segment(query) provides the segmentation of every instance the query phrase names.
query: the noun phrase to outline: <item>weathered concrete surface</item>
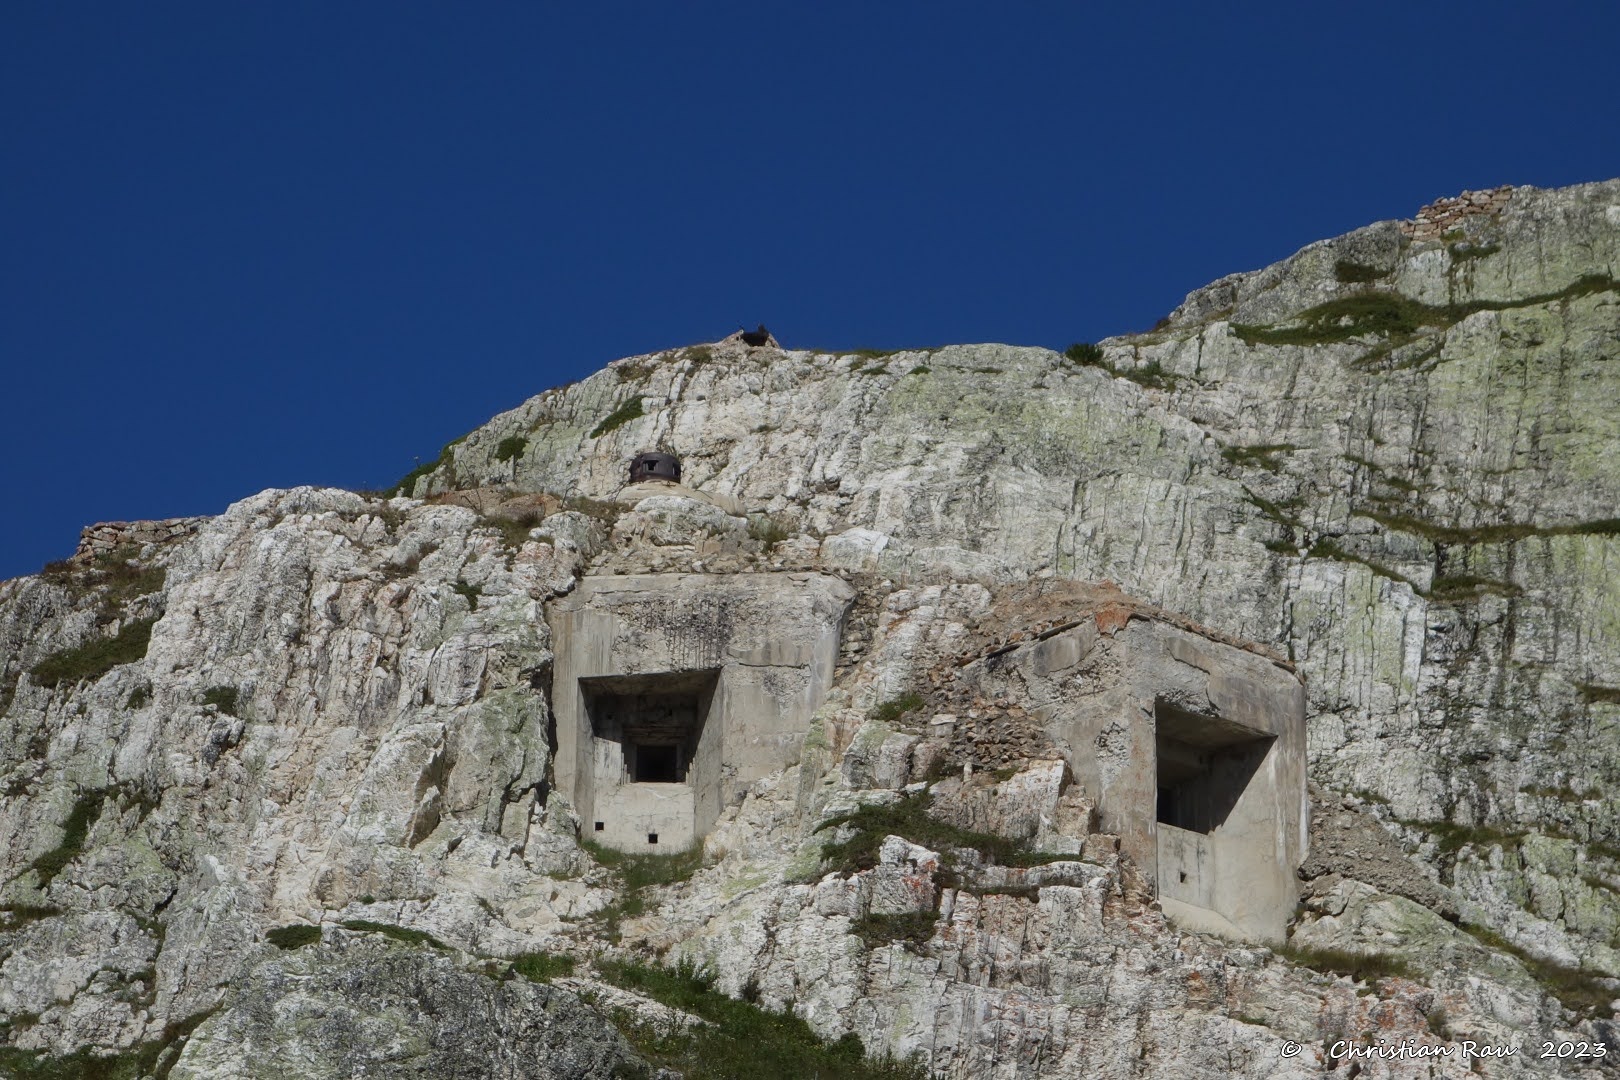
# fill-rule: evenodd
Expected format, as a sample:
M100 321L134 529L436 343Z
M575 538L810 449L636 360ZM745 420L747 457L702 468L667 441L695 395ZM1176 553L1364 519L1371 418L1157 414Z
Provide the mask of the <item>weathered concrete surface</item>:
M816 574L757 574L745 576L679 575L585 577L572 593L547 608L556 650L553 684L557 739L556 780L559 791L573 802L599 841L626 850L648 850L650 833L658 835L658 849L679 850L706 832L723 807L741 798L752 781L795 763L812 717L829 689L839 651L839 635L853 592L840 579ZM624 740L594 727L585 683L616 677L686 676L711 673L714 684L693 701L699 716L686 784L634 784L627 768Z
M634 483L627 483L612 493L613 501L622 504L635 506L645 499L656 498L682 499L718 508L728 515L738 517L746 516L746 509L740 501L721 493L701 491L682 484L660 480L650 480Z
M1296 872L1307 852L1304 686L1283 664L1116 605L1072 626L1005 647L950 671L947 694L929 703L932 709L959 710L958 702L983 701L1028 731L1063 757L1083 798L1095 807L1099 831L1118 836L1121 849L1185 924L1244 940L1281 942L1297 904ZM924 739L954 738L958 719L949 713L952 732L918 731Z

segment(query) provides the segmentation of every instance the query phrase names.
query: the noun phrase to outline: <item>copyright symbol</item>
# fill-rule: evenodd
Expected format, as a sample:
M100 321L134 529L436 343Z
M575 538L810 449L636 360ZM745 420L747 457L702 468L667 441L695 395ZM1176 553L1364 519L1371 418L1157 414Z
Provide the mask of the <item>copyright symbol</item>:
M1283 1043L1281 1050L1282 1057L1287 1058L1291 1058L1297 1056L1301 1051L1301 1045L1293 1040L1288 1040Z

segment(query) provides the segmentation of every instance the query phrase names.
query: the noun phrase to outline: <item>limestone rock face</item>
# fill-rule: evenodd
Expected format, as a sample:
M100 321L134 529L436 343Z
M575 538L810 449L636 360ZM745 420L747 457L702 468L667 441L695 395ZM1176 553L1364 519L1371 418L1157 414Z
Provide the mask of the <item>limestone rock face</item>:
M1070 352L980 344L870 358L722 342L618 361L580 383L541 394L466 436L399 499L304 488L253 495L213 519L93 529L79 557L0 586L0 1073L77 1053L142 1061L175 1077L334 1075L341 1046L372 1075L599 1076L635 1062L587 997L654 1017L662 1007L602 982L626 956L707 968L721 990L952 1077L1316 1076L1335 1038L1537 1045L1548 1038L1620 1044L1620 573L1620 181L1554 191L1516 188L1438 205L1415 222L1377 224L1195 292L1156 331ZM793 612L793 582L816 582L815 692L760 774L722 776L701 850L658 885L604 862L558 774L559 614L645 574L759 594L754 611ZM1223 939L1177 922L1142 854L1158 820L1145 776L1138 811L1120 818L1107 793L1153 741L1158 707L1224 715L1267 679L1302 695L1313 821L1276 842L1303 877L1289 951ZM797 693L775 639L794 634L786 615L728 629L727 662L782 701ZM548 987L507 977L507 961L529 952L574 956L580 978ZM684 485L623 486L629 455L653 447L679 455ZM1367 1076L1470 1075L1467 1060L1358 1061ZM1480 1068L1511 1077L1578 1068L1523 1052ZM288 924L322 928L321 943L283 952L265 935ZM1378 954L1385 968L1353 978L1333 950ZM633 626L602 644L609 656L642 656Z
M285 954L262 962L243 981L230 1006L198 1027L169 1075L177 1080L198 1080L226 1076L312 1080L378 1075L525 1080L596 1080L638 1061L614 1026L570 994L558 988L464 971L438 953L367 939L342 941L341 930L332 944Z
M393 509L341 491L271 492L236 505L175 549L151 554L168 565L146 656L93 679L41 688L23 674L4 727L7 798L0 818L8 869L0 901L11 911L0 975L0 1007L30 1018L12 1037L24 1049L136 1041L212 1004L252 959L265 927L349 909L483 935L540 932L584 898L581 886L539 884L515 852L571 866L574 850L527 844L534 801L548 767L545 700L534 679L550 660L540 602L572 583L566 558L535 542L513 551L462 508ZM26 671L54 648L103 634L82 609L103 602L71 585L27 579L6 583L6 655ZM474 893L491 905L513 904L510 929L493 930ZM469 883L465 892L435 885L448 874ZM85 957L78 969L58 963L65 954ZM35 613L26 622L14 596Z
M1530 888L1511 848L1523 834L1568 838L1580 845L1582 875L1613 875L1620 813L1620 476L1620 180L1557 190L1517 188L1445 203L1413 223L1385 222L1308 247L1272 268L1228 277L1190 295L1158 331L1104 341L1096 358L999 345L958 346L872 358L704 346L621 361L576 385L539 395L469 436L427 485L433 489L499 475L492 448L512 432L532 438L518 481L533 488L611 495L625 455L655 441L681 456L687 484L823 535L824 557L854 571L1004 581L1043 575L1114 581L1131 594L1249 640L1272 644L1297 665L1308 684L1313 777L1330 789L1369 794L1385 821L1407 821L1405 841L1428 848L1450 885L1454 824L1505 855L1504 875ZM1487 922L1526 946L1562 936L1551 907L1506 920L1478 875L1463 875L1456 901L1465 919ZM594 440L589 433L621 400L641 399L646 415ZM1614 893L1575 904L1613 912Z
M593 825L591 839L623 852L647 854L685 850L705 834L723 806L738 800L752 782L797 762L807 729L834 676L840 628L853 592L843 581L826 575L757 573L744 575L670 575L590 576L552 606L554 777L558 792Z

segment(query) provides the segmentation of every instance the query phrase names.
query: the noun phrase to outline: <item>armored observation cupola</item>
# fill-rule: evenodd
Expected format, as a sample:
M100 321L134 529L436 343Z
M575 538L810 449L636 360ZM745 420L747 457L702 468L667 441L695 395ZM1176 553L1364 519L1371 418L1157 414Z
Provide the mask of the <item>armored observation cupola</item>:
M630 483L658 480L679 483L681 476L681 467L678 459L673 455L656 452L641 452L632 458L630 464Z

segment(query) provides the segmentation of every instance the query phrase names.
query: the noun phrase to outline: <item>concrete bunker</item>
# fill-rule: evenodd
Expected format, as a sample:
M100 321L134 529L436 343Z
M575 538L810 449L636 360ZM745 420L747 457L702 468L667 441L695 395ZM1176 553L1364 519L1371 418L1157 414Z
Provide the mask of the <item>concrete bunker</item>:
M590 577L547 610L554 644L553 705L557 727L556 785L579 813L586 836L616 850L673 853L702 839L727 805L740 800L753 781L796 762L804 736L832 681L842 625L854 592L839 579L809 572L737 575L668 574Z
M681 479L682 472L679 460L673 455L665 453L648 451L636 454L631 460L629 466L629 483L634 484L650 481L665 481L678 484Z
M712 788L718 770L718 738L703 739L718 680L718 669L652 674L584 677L579 679L580 701L590 730L592 789L600 793L589 817L592 839L619 849L655 849L680 851L691 844L696 834L697 790Z
M1303 771L1297 762L1282 762L1278 733L1159 700L1153 710L1157 794L1153 853L1158 896L1164 912L1184 925L1242 938L1281 939L1292 911L1293 871L1303 858L1303 804L1300 808L1299 840L1295 840L1285 818L1290 805L1277 784L1291 782L1296 771L1303 788Z
M1155 706L1155 758L1157 773L1157 824L1207 835L1224 825L1250 784L1275 737L1220 718L1190 712L1160 700Z
M606 676L580 678L580 688L594 739L620 745L624 773L632 783L685 783L697 757L718 674L717 669L660 675Z
M1155 884L1162 910L1181 925L1242 940L1283 941L1298 898L1295 871L1306 855L1304 688L1295 673L1267 657L1152 618L1133 616L1109 635L1091 619L978 665L976 694L1026 697L1081 788L1094 801L1099 831L1119 836L1120 850Z

